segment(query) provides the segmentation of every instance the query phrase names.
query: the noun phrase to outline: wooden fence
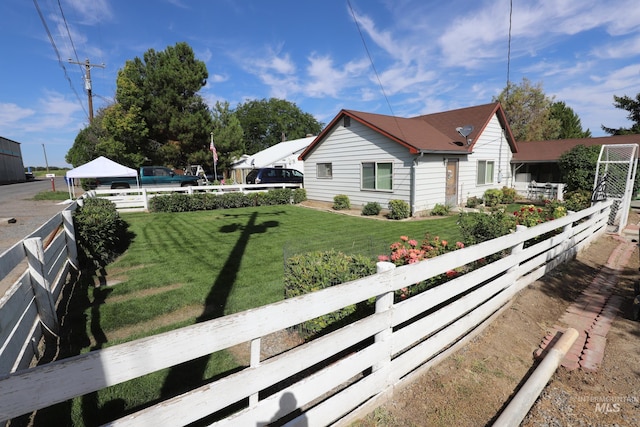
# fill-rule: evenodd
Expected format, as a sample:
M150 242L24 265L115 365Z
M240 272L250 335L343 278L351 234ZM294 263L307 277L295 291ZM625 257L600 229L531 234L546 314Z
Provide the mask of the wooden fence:
M298 297L175 330L22 371L0 378L0 416L7 419L214 353L242 343L250 343L251 354L249 366L193 390L109 423L114 426L165 425L185 425L221 411L228 412L212 425L266 425L284 417L288 425L307 426L344 425L376 407L400 382L418 375L463 345L501 312L516 293L571 257L604 232L612 202L602 202L590 208L531 228L521 227L515 233L448 253L434 259L395 268L390 263L380 263L378 274ZM347 306L367 301L376 298L374 313L324 336L267 359L260 358L261 338ZM394 291L482 259L488 259L496 253L500 258L444 284L399 302L394 301Z
M77 258L75 236L73 227L72 214L76 207L75 203L53 217L24 240L16 244L0 255L0 282L8 288L0 298L0 376L29 367L30 363L38 354L38 345L43 333L55 333L59 327L55 306L72 266L77 266Z
M188 194L203 193L208 193L221 194L229 192L235 192L250 193L277 188L301 188L302 184L232 184L228 185L216 185L177 187L145 187L126 189L99 189L88 191L84 197L98 197L105 198L113 202L119 212L130 212L147 211L149 206L149 200L155 196L176 193Z

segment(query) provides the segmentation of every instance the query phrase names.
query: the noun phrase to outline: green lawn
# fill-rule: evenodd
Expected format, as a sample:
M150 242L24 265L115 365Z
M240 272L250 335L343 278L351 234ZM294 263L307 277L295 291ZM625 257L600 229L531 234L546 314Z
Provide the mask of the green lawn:
M426 233L453 241L460 239L456 216L403 221L387 221L329 213L296 206L267 206L263 207L167 214L131 213L122 215L134 236L129 249L106 269L107 286L93 287L91 281L81 280L67 305L69 313L63 324L60 353L69 356L178 328L216 317L283 300L283 265L285 255L311 250L337 249L350 253L370 254L373 258L387 251L388 245L405 235L420 241ZM211 355L62 403L38 412L33 425L98 425L123 416L127 413L202 384L237 368L240 364L228 351L222 351Z
M400 235L406 235L419 241L428 233L453 241L460 239L456 216L434 219L403 221L385 221L334 214L295 206L268 206L264 207L168 214L134 213L123 215L135 236L127 252L107 268L108 281L122 280L117 286L110 287L106 302L100 309L102 330L108 335L110 331L144 322L159 324L166 330L167 322L153 322L158 317L175 313L180 325L192 323L283 300L283 265L285 256L312 250L336 249L349 253L364 253L374 258L387 251L389 244L398 240ZM154 334L159 331L151 329L135 333L135 337ZM186 318L178 313L188 308L194 314ZM120 334L117 343L131 338Z

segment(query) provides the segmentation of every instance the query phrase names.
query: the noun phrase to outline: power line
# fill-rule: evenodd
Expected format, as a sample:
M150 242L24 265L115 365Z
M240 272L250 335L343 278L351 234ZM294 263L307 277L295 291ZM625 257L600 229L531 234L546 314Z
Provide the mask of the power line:
M69 29L68 23L64 14L60 0L58 0L58 4L61 15L67 32L68 37L70 41L73 52L77 63L81 63L80 62L73 40ZM81 72L83 67L79 65Z
M375 66L370 53L367 46L354 11L351 4L350 0L347 0L348 5L355 23L370 63L382 92L385 99L393 116L395 115L386 94Z
M508 39L508 44L507 67L507 79L505 99L505 103L507 103L509 98L510 80L510 66L511 44L512 22L513 0L510 0L509 22Z
M59 64L63 70L65 77L67 80L78 101L82 107L85 114L88 118L88 113L81 100L78 93L75 88L67 72L67 70L62 61L60 54L53 38L37 1L38 0L33 0L38 13L47 34L47 35L57 57Z

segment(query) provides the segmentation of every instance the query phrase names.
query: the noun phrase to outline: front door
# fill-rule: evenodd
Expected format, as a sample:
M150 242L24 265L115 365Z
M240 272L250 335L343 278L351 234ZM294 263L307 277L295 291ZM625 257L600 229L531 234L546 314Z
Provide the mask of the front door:
M447 206L458 206L458 193L457 189L458 185L458 159L447 159L446 168L446 189L445 202Z

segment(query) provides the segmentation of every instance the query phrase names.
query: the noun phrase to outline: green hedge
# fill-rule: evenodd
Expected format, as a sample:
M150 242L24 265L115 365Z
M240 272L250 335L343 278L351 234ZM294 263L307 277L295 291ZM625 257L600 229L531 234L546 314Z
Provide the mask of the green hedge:
M375 261L362 255L348 255L335 250L317 251L294 256L286 259L284 280L285 286L285 299L305 294L374 274L376 270ZM339 310L308 321L299 326L300 332L303 337L308 338L321 332L325 332L332 326L338 326L349 317L357 314L358 310L366 310L366 305L352 305Z
M149 204L149 210L153 212L180 212L248 207L257 206L279 205L297 203L306 200L306 193L304 189L275 188L265 192L261 192L245 194L241 192L211 193L198 193L190 195L188 194L174 193L167 195L157 196L150 199Z
M74 225L78 249L79 262L83 268L100 268L105 266L126 249L129 241L126 222L122 220L113 202L102 198L86 198L83 203L74 213Z

